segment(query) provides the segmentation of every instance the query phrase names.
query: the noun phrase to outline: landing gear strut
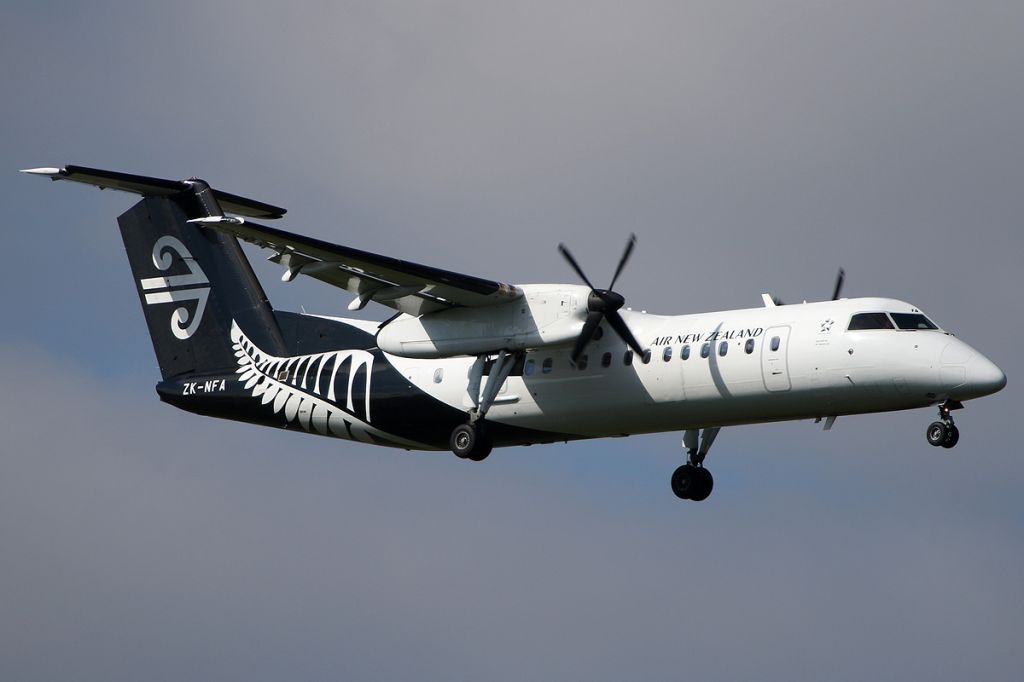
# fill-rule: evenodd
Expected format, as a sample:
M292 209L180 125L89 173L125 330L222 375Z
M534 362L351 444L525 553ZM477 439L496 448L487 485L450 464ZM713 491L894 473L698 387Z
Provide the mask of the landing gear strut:
M698 430L694 429L687 430L684 434L683 444L687 449L688 459L687 463L677 468L671 477L671 485L674 494L682 500L703 501L710 495L713 489L714 481L711 472L703 467L704 460L721 427L708 427L699 433L700 444L698 448Z
M939 420L930 424L926 431L926 437L929 444L936 447L952 448L959 442L959 432L951 415L951 410L962 408L962 404L957 401L948 400L939 406Z
M470 371L468 389L469 395L474 404L468 415L468 423L456 426L450 437L450 446L453 453L460 458L481 461L489 455L492 449L492 441L487 437L484 426L484 419L499 391L519 359L519 354L501 350L494 361L481 393L481 385L488 356L482 355L477 357Z

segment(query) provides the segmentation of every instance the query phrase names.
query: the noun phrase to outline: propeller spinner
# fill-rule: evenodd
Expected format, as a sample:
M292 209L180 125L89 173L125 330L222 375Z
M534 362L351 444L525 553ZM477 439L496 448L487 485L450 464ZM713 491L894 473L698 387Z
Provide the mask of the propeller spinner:
M619 313L625 302L623 297L612 290L634 248L636 241L635 235L631 235L611 281L607 289L597 289L590 281L564 244L559 245L559 251L591 291L588 297L588 314L581 333L577 339L571 355L571 361L575 364L602 321L606 319L609 324L623 341L638 354L643 354L644 350L633 335Z

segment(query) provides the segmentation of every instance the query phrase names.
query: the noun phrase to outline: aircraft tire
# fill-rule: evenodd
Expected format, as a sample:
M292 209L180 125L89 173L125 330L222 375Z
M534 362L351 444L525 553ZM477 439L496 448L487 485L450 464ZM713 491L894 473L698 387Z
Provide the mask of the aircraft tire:
M492 448L492 444L479 427L471 424L460 424L453 429L450 439L450 446L452 451L457 457L474 461L481 461L489 455Z
M955 447L959 440L959 430L955 425L949 427L945 438L941 445L946 449Z
M935 421L928 426L926 433L926 437L929 444L936 447L942 446L946 440L949 432L946 424L940 421Z
M711 494L714 484L714 480L710 471L702 467L696 468L696 479L697 485L690 499L694 501L703 501Z
M491 452L493 447L491 441L484 434L478 434L478 442L475 451L468 455L468 459L472 461L479 462L487 458Z
M680 499L686 500L690 498L690 490L692 486L692 468L689 464L678 467L673 473L671 479L671 487L674 494Z
M686 464L677 468L672 476L671 483L673 493L680 499L696 501L703 501L712 493L714 483L712 475L706 468Z
M671 479L671 485L673 493L680 499L687 500L691 499L694 490L696 479L695 473L697 468L689 464L684 464L676 469L673 473Z
M467 459L476 445L478 438L478 433L474 426L467 424L460 424L453 429L450 439L450 447L453 453L458 457L462 459Z

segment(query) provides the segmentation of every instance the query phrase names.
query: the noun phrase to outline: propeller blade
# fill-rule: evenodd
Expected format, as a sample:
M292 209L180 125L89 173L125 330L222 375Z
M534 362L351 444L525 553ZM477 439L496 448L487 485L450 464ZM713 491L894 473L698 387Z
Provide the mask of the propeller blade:
M631 234L626 246L625 250L615 271L611 283L608 287L608 290L612 290L617 280L629 258L634 248L636 242L636 238L635 234Z
M578 275L591 289L587 302L588 314L581 333L576 340L571 356L572 363L575 365L603 319L607 319L620 338L637 353L642 355L644 351L618 312L625 302L622 296L613 291L612 288L623 270L630 257L636 242L635 234L631 234L615 271L611 284L608 289L597 290L587 277L565 244L559 244L558 249Z
M571 357L571 360L574 366L586 346L593 337L596 330L604 317L604 313L596 311L589 312L581 333L577 339L574 346Z
M624 342L638 354L641 355L645 352L631 332L625 322L617 311L610 311L605 316L609 323Z
M559 244L558 250L569 263L579 276L591 289L595 288L583 272L581 268L571 254L568 249L564 244Z
M838 272L837 278L833 294L831 300L838 300L844 283L845 277L845 272L841 267Z

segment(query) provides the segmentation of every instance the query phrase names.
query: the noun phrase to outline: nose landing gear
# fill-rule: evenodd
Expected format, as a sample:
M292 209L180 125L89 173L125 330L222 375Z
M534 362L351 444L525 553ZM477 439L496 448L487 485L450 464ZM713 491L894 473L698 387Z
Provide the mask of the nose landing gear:
M683 445L687 448L688 458L687 463L677 468L671 477L671 486L674 494L682 500L703 501L711 494L714 484L712 473L703 467L703 462L721 427L707 427L700 434L700 443L698 448L698 430L694 429L687 430L684 434Z
M671 484L674 494L682 500L703 501L709 496L713 489L714 482L711 472L701 467L688 463L677 468L671 477Z
M926 438L929 444L936 447L952 448L959 442L959 432L951 415L951 410L962 409L962 404L957 401L948 400L939 406L939 420L930 424L926 431Z

